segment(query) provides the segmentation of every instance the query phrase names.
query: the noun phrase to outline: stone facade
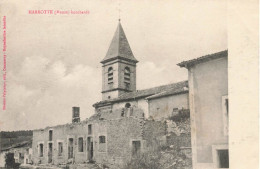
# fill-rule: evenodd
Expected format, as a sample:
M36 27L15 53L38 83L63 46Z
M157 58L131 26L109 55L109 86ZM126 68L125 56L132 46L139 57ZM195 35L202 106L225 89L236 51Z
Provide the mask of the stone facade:
M152 143L153 138L156 138L165 135L166 129L166 124L162 122L149 121L144 118L144 112L138 108L122 108L124 109L119 109L112 112L108 111L97 113L90 118L80 123L74 123L46 128L42 130L34 130L33 135L33 162L36 164L54 164L54 165L70 163L82 163L92 161L94 161L99 164L104 164L111 165L117 168L127 162L136 153L146 151ZM62 152L59 146L59 143L62 143ZM78 140L81 138L84 139L82 143ZM73 139L73 143L69 144L71 139ZM52 135L50 139L50 131L52 131ZM138 146L134 147L136 143ZM71 147L73 147L71 151Z
M25 141L20 143L15 144L10 147L6 148L5 149L1 151L0 156L0 167L5 167L5 155L8 153L12 153L14 158L14 162L22 165L26 165L34 163L32 161L32 141Z

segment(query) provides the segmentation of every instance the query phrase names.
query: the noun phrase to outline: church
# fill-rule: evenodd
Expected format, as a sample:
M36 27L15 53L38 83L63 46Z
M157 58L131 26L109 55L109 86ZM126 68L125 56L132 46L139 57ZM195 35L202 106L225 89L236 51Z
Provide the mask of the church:
M184 81L177 83L170 84L156 87L144 90L136 90L136 68L138 61L133 54L121 24L119 21L118 26L110 45L106 55L102 61L102 101L94 104L96 112L98 112L105 110L113 110L124 107L137 107L141 108L144 112L144 116L147 118L151 116L152 118L159 119L164 118L174 113L180 109L186 109L189 107L188 102L188 81Z

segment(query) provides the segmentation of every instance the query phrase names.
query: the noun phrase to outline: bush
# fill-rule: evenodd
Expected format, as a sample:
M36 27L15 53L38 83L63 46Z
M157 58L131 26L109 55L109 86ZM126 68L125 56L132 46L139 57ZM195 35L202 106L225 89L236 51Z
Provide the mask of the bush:
M150 152L148 153L144 153L131 159L124 167L124 169L163 169L160 163L160 153Z
M167 168L170 169L177 169L190 168L192 167L191 160L186 157L186 155L181 152L179 147L177 146L172 147L168 146L158 146L157 148L153 148L153 149L131 159L123 168L124 169L163 169Z
M182 122L186 120L188 118L190 118L190 113L189 109L182 109L180 110L179 110L177 115L169 117L168 119L173 121L176 122Z

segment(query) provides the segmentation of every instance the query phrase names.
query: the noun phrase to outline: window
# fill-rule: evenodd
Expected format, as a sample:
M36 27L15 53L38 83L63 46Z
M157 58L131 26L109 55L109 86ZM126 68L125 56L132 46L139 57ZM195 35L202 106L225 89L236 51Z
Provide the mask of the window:
M220 144L218 145L212 145L212 153L213 161L215 168L221 169L219 168L225 168L225 169L229 168L229 153L228 146L229 148L228 144Z
M99 136L99 143L98 150L101 152L106 152L106 137L104 136Z
M229 168L229 154L228 150L217 150L218 160L218 167L221 168Z
M39 144L39 157L43 157L43 144Z
M173 116L179 115L178 114L178 108L173 108L172 115Z
M62 142L58 142L58 156L62 156L63 150L63 143Z
M105 136L99 136L99 143L106 143L106 140Z
M222 96L222 107L223 121L223 125L224 135L227 136L228 134L228 122L229 116L228 118L229 114L229 103L228 96Z
M78 139L78 152L83 152L83 138L81 137L79 138Z
M49 141L52 141L53 133L53 131L51 130L49 130Z
M92 133L92 125L90 125L92 124L88 125L88 134L91 135Z
M141 147L141 141L132 141L132 155L135 156L140 155Z
M74 142L73 138L69 138L68 143L68 159L69 159L73 158L74 154Z
M129 88L130 86L130 68L128 67L126 67L124 71L124 81L126 88Z
M125 108L130 108L131 106L131 104L130 103L126 103L125 106Z
M108 84L112 84L113 82L113 69L114 68L110 67L108 69Z

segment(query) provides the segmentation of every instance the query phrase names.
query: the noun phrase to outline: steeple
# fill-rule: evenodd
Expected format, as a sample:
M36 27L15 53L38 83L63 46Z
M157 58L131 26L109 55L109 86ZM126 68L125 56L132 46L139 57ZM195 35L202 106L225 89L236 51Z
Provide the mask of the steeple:
M134 56L127 39L119 19L119 22L116 31L110 44L109 48L105 57L101 62L101 63L105 63L108 61L110 61L118 58L136 63L138 62Z
M119 19L119 22L117 28L110 45L105 57L101 62L102 64L102 96L103 100L111 99L116 98L125 93L135 91L136 89L136 63L138 62L134 56L126 37Z

